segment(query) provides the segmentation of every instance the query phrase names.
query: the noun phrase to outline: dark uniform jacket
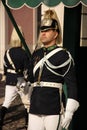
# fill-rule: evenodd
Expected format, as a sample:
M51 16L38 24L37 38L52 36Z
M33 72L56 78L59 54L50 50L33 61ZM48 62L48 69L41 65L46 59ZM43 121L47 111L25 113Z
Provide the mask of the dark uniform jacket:
M40 81L47 82L49 82L62 83L62 84L66 83L67 87L67 97L70 98L77 100L77 86L76 79L75 68L73 60L69 52L62 48L61 50L54 54L46 60L48 61L43 61L41 65L43 66L42 71L41 78L40 76ZM60 103L60 97L59 90L58 88L50 87L38 86L37 84L37 86L33 88L33 91L31 96L31 100L30 113L34 114L55 115L60 113L60 108L61 110ZM38 76L40 71L40 67L37 67L37 68L34 73L34 70L37 65L37 64L41 59L52 51L60 47L56 46L53 46L46 49L47 48L42 48L35 51L32 56L32 60L33 68L34 82L38 82ZM51 65L55 66L57 67L52 68ZM59 66L61 67L58 67Z
M7 49L4 56L4 75L6 75L6 83L7 85L11 85L15 86L17 82L17 78L19 77L23 77L23 71L26 70L27 70L27 74L29 74L30 66L30 60L27 54L24 49L23 49L20 47L14 47L10 49L9 50L9 54L14 65L16 69L14 69L8 59L7 54ZM14 70L15 72L16 73L8 72L8 70L9 70Z

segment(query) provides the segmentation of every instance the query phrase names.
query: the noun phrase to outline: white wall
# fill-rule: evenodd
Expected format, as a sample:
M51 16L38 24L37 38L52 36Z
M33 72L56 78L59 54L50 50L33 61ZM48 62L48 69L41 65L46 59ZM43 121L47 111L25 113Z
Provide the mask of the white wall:
M0 2L0 73L4 72L3 71L3 60L5 49L7 44L6 43L8 40L7 32L7 28L8 22L7 17L4 6L3 5L1 1Z
M3 59L5 47L5 13L4 8L1 2L0 3L0 72L2 72L3 68Z

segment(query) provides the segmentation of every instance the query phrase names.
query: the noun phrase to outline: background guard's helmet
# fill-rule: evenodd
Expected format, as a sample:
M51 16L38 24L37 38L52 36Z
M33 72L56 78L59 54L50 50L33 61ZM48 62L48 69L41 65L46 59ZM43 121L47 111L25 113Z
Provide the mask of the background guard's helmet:
M18 34L15 29L16 28L13 28L10 41L10 46L13 47L22 47L21 39L20 38ZM21 26L18 26L19 29L23 36L23 34Z

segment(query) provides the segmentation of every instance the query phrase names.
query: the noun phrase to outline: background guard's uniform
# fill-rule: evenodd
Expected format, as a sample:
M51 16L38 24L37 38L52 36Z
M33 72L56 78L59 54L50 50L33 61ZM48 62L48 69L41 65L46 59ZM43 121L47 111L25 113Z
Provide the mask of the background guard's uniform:
M4 75L6 76L6 80L5 83L6 81L5 92L5 97L4 101L2 105L2 107L0 111L0 129L2 129L3 120L8 108L9 108L12 102L17 96L19 94L21 98L25 108L25 121L27 122L25 122L27 126L28 116L29 103L30 104L29 102L28 95L28 90L27 92L27 96L26 94L24 98L23 96L25 95L21 92L20 92L16 86L17 82L18 82L17 78L20 77L24 77L24 73L26 70L26 74L28 77L29 78L30 62L30 60L25 50L23 49L21 48L23 47L13 47L9 49L9 55L15 67L15 69L12 64L12 62L11 64L8 58L7 53L8 50L6 50L4 57Z
M14 69L11 64L10 64L8 59L7 56L7 51L5 52L4 61L4 75L6 75L6 85L11 85L15 86L17 83L17 78L20 77L24 77L24 76L23 72L27 70L27 74L30 74L28 72L30 68L30 61L28 57L26 52L25 51L25 50L20 47L14 47L10 49L9 48L9 53L12 60L16 69L15 71Z

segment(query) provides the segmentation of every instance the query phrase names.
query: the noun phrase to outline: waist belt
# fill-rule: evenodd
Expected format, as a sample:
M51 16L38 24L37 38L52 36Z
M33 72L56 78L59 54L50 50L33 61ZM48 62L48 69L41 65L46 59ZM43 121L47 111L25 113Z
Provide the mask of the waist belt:
M7 69L7 72L16 74L15 70L9 69Z
M61 83L49 82L43 82L43 81L39 83L38 82L34 82L33 86L36 87L49 87L62 89L62 84Z

